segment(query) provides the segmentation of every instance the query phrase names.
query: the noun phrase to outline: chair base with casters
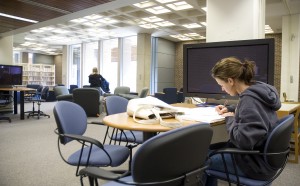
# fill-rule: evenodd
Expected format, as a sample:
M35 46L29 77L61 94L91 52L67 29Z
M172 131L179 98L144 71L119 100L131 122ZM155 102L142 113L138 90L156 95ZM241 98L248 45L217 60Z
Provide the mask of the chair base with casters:
M222 171L211 169L206 170L206 174L210 177L226 181L231 185L231 183L238 185L257 186L262 186L269 185L280 175L284 168L288 160L290 149L289 145L290 137L292 131L294 119L294 115L289 115L279 120L274 127L272 131L267 137L264 147L261 151L257 150L245 150L234 148L223 148L213 151L209 156L221 155L225 171ZM237 164L236 160L238 155L246 155L257 156L257 159L260 155L262 160L263 160L265 165L265 169L269 168L270 173L263 178L262 174L256 172L256 180L254 175L250 178L251 177L242 176L238 175L237 171L238 165L241 165L241 163ZM231 158L233 167L235 171L232 173L228 172L227 163L224 158L225 154L229 154ZM245 163L241 166L247 166ZM255 160L258 161L258 159Z
M41 102L37 102L38 108L37 112L36 110L35 112L34 106L33 107L33 111L29 111L27 117L28 118L33 117L37 117L39 119L41 116L50 118L50 115L46 114L42 111L40 109ZM33 102L33 105L36 103L34 102Z
M50 118L50 115L46 114L42 111L40 109L41 103L46 101L47 96L48 97L49 88L48 86L44 86L40 94L32 98L31 100L33 103L33 107L32 111L29 111L27 117L27 118L32 117L37 117L39 119L41 116ZM36 111L34 106L35 105L36 102L38 106L38 108Z
M213 131L209 124L200 123L172 130L156 136L144 142L134 155L131 166L132 167L131 171L121 175L99 168L88 167L78 171L81 176L81 182L84 177L89 177L90 185L97 184L96 180L99 179L109 180L113 181L103 184L106 186L115 185L158 185L177 186L188 185L190 186L203 185L201 178L203 177L204 171L208 166L206 163L208 150L211 140Z

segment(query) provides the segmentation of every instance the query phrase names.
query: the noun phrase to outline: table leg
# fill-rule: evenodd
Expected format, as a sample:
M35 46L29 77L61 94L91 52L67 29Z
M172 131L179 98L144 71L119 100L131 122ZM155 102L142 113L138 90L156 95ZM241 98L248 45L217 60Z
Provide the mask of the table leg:
M143 138L144 142L153 137L157 135L157 132L143 132Z
M23 120L24 120L24 91L20 91L20 119Z
M18 96L17 91L14 91L14 99L13 97L14 101L14 114L17 114L18 112L18 101L17 103L18 98L17 100Z

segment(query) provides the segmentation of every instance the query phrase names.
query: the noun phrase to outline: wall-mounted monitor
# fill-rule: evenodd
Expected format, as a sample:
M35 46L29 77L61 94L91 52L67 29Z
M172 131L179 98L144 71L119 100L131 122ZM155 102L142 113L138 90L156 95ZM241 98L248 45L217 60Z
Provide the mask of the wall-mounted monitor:
M23 70L22 66L10 65L6 65L0 64L0 85L3 86L9 86L18 85L22 85L22 80Z
M274 39L256 39L254 40L245 40L233 41L191 44L187 44L183 46L183 89L185 96L192 97L224 99L230 99L231 97L221 90L221 88L211 76L211 70L216 63L218 61L223 58L234 56L242 60L247 59L255 62L256 68L255 80L265 82L274 86Z

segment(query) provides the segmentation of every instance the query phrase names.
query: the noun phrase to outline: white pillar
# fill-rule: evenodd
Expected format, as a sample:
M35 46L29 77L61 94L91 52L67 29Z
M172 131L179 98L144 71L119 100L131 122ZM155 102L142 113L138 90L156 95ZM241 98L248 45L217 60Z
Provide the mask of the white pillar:
M258 39L265 38L264 30L265 20L265 0L207 0L207 24L206 41L209 42L226 41L237 40Z
M282 23L282 48L281 71L281 92L282 94L284 91L287 95L287 99L289 100L298 102L299 82L299 71L300 49L300 13L295 15L283 16ZM283 101L283 97L281 93L281 101Z
M6 37L0 38L0 64L4 64L11 65L13 64L13 36L8 36Z

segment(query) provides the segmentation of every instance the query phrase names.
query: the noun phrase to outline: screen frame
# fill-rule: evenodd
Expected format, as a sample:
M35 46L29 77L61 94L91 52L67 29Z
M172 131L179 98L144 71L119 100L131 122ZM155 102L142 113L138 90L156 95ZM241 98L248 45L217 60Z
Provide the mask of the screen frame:
M0 86L7 86L22 85L23 83L23 67L19 65L14 65L0 64L0 69L1 67L10 68L19 68L20 72L20 79L18 79L18 82L16 84L12 81L7 84L8 83L0 82ZM10 76L12 75L10 72Z
M263 45L267 45L268 47L268 53L267 76L267 83L271 85L274 85L274 72L275 60L274 62L275 56L275 48L274 39L272 38L267 38L263 39L244 40L232 41L228 41L216 42L206 43L188 44L184 44L183 47L183 91L185 96L188 97L210 98L219 99L238 99L238 97L237 96L233 97L227 94L226 92L222 93L213 93L193 92L189 92L188 89L188 81L189 83L188 76L188 50L191 49L200 49L200 50L205 48L228 47L248 46ZM226 57L231 57L229 56L223 56ZM210 68L209 71L211 70ZM216 84L218 87L217 83ZM221 91L221 86L220 89Z

